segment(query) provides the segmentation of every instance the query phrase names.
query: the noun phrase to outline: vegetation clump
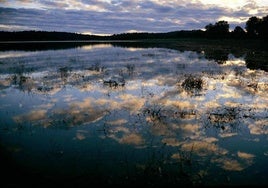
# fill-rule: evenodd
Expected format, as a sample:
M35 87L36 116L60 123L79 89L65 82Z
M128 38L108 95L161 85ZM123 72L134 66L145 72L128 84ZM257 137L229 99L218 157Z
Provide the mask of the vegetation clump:
M183 88L187 91L202 90L204 83L203 79L200 77L195 77L191 75L189 75L183 82L182 84L181 84Z
M208 121L206 121L206 128L210 127L211 129L212 127L223 131L231 133L236 132L237 132L239 128L241 117L241 113L242 109L238 107L219 107L217 108L212 110L207 113L207 117L206 117Z
M108 86L111 87L115 88L119 86L123 86L121 87L125 86L125 81L124 77L123 77L119 75L114 75L106 79L104 79L103 84Z
M217 109L209 114L208 119L213 123L229 123L237 119L238 118L239 110L238 108L230 107L227 107L223 108Z

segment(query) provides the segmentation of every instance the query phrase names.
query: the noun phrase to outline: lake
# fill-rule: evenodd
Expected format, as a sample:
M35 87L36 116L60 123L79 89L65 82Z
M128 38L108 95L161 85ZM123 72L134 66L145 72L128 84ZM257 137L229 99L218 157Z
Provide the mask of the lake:
M0 139L3 164L5 168L3 181L7 185L63 185L142 185L149 186L168 185L207 186L230 185L268 185L268 95L268 79L267 64L254 63L254 58L259 59L264 52L254 51L241 52L238 48L238 54L219 50L172 48L121 42L117 43L86 43L72 44L62 43L57 46L53 44L47 45L35 43L20 43L21 48L0 48ZM262 62L267 62L267 58L262 58Z

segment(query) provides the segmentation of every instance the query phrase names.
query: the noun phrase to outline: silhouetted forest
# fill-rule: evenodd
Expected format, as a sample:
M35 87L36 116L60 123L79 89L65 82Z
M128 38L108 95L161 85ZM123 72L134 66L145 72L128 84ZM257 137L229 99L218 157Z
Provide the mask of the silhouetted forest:
M255 16L248 19L246 23L245 29L241 28L240 26L236 26L233 31L230 31L229 23L223 20L219 21L214 24L211 23L205 26L205 30L185 30L175 31L163 33L150 33L144 32L138 33L124 33L116 34L105 36L80 34L76 33L60 32L52 31L54 32L44 31L18 31L14 32L0 31L0 41L61 41L94 40L130 40L153 39L162 39L185 38L211 38L220 39L224 38L239 39L268 39L268 15L261 18Z

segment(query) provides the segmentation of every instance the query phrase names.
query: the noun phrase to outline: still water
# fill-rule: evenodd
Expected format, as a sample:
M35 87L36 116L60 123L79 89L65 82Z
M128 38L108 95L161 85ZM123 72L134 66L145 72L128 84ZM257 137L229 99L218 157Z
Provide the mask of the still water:
M220 62L212 58L207 58L205 52L186 51L164 48L122 47L109 44L90 44L64 49L26 50L0 50L0 141L2 150L8 152L11 162L17 165L13 170L21 169L31 175L37 175L43 181L61 181L91 184L126 185L128 184L155 185L268 185L268 179L268 95L268 72L261 69L248 69L244 56L239 57L229 54L225 60ZM15 175L11 181L6 183L17 181ZM31 176L24 178L30 181Z

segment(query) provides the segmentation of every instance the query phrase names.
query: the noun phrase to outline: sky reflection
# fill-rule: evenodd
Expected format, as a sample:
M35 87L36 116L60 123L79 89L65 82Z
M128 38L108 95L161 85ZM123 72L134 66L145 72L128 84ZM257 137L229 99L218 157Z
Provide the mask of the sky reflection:
M30 155L29 145L41 155L44 151L38 151L39 135L47 139L56 133L57 139L68 140L69 146L65 146L65 142L57 141L63 146L55 152L62 156L65 161L71 156L64 150L71 151L73 147L86 154L80 158L91 168L94 162L86 159L90 152L95 151L93 145L102 142L107 144L102 148L106 150L108 146L113 147L110 158L125 158L119 154L124 147L129 147L135 155L127 159L131 163L141 165L139 169L144 169L148 155L148 151L157 150L166 151L165 164L182 163L196 163L197 167L189 175L193 183L195 177L199 174L203 183L208 178L213 176L212 184L217 182L219 177L212 175L219 170L223 172L230 171L248 173L245 169L250 167L254 170L258 170L258 165L268 163L265 155L267 148L268 100L266 93L268 87L267 80L268 73L262 70L248 70L244 58L235 58L230 55L228 60L224 64L211 60L207 60L202 53L187 51L183 52L161 48L147 48L136 50L105 45L87 47L54 51L39 51L25 56L23 51L19 52L20 56L9 56L10 52L1 52L0 96L1 140L6 147L16 144L11 140L16 137L16 143L20 142L22 153L29 154L32 159L36 154ZM101 155L100 160L105 164L113 165L111 159ZM240 175L230 174L230 184ZM259 178L258 174L251 179L252 183ZM123 79L125 84L118 84ZM29 130L32 134L28 138Z

